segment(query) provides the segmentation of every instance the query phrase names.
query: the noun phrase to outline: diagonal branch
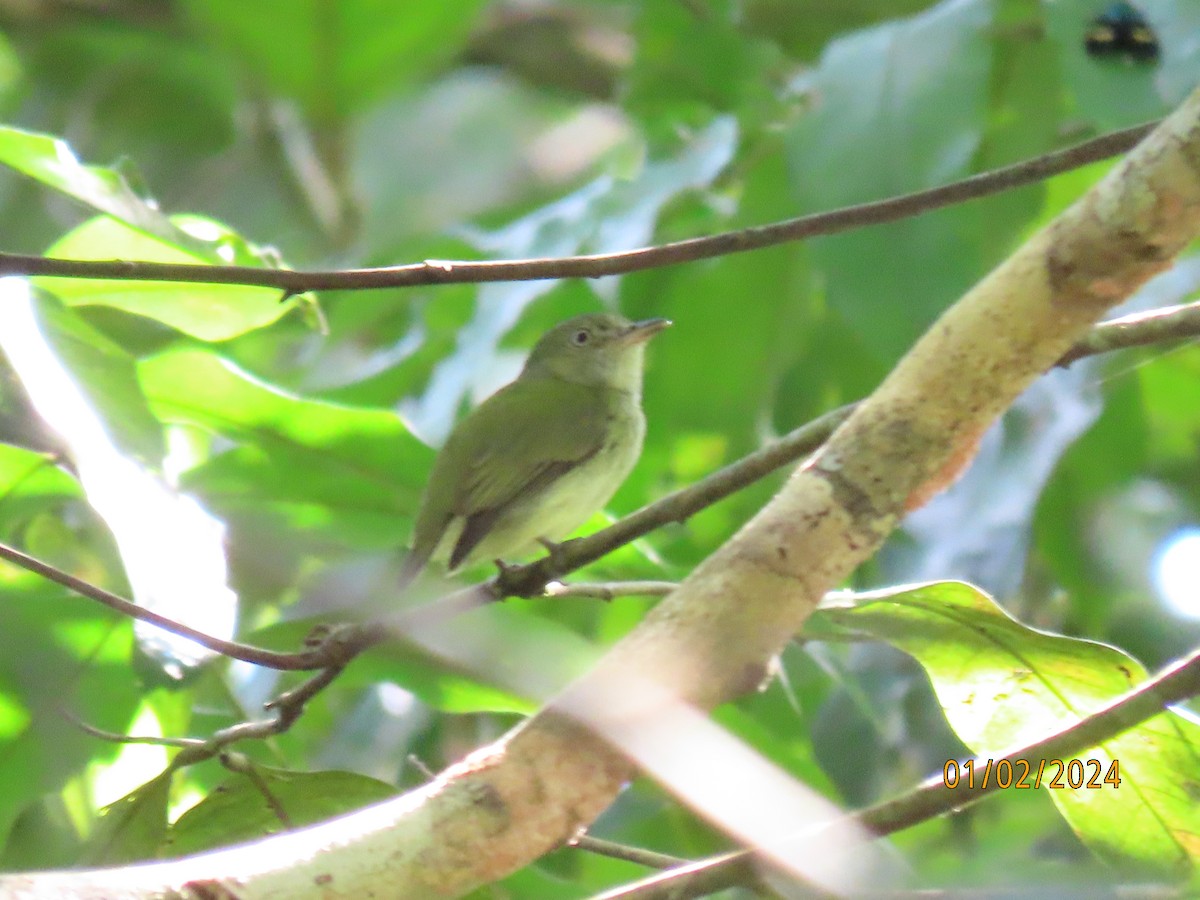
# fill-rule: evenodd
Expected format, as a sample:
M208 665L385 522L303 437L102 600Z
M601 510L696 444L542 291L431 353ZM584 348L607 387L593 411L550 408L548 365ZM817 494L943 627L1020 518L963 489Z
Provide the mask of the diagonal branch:
M84 597L100 603L128 617L145 621L228 657L280 670L305 670L318 669L331 663L330 654L322 648L294 653L282 653L222 639L197 630L132 602L10 546L0 543L0 557L62 586Z

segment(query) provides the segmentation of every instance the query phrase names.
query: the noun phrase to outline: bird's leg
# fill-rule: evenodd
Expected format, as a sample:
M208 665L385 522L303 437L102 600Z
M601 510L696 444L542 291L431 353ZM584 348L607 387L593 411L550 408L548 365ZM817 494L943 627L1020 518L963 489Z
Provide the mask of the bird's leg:
M543 578L531 579L527 576L532 572L522 572L528 567L521 565L511 565L496 557L493 561L499 571L498 580L500 589L508 595L528 597L540 596L543 592L546 583ZM564 551L574 540L557 543L540 536L537 541L546 549L550 560L551 577L567 569ZM536 580L536 587L530 584L530 580ZM526 577L522 578L523 573Z

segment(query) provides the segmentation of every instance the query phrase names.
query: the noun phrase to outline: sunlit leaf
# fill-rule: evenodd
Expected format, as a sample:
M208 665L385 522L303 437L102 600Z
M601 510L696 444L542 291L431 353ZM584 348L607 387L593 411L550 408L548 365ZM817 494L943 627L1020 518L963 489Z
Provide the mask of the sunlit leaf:
M183 814L171 827L164 846L165 855L181 856L253 839L314 823L394 796L397 790L391 785L356 773L336 771L299 772L254 765L249 773L236 775L227 780L207 797Z
M68 144L61 138L8 126L0 126L0 162L44 183L146 234L153 235L168 243L187 244L191 242L189 236L178 228L156 207L135 193L123 177L114 170L82 163Z
M164 840L167 828L167 803L173 773L167 770L105 809L85 847L79 863L86 865L114 865L153 858Z
M240 64L254 73L265 88L298 101L314 120L325 122L346 116L379 95L425 75L430 68L453 55L468 34L483 0L447 0L437 3L346 0L333 4L312 0L265 0L248 5L232 0L190 0L183 5L192 21L215 43L225 48Z
M164 451L161 426L151 413L138 383L133 357L52 297L40 296L34 293L34 311L38 327L66 373L82 393L116 445L127 454L151 465L159 465Z
M287 394L258 382L210 352L182 349L147 360L140 364L141 380L155 412L166 421L191 425L232 441L234 446L191 472L187 483L207 500L211 508L228 514L241 511L268 516L295 529L320 531L335 539L396 547L407 537L408 525L430 465L430 450L409 434L400 418L390 411L348 407Z
M59 278L36 278L37 283L70 305L106 305L151 318L204 340L220 341L273 323L289 309L278 289L245 286L170 282ZM266 252L252 248L243 239L218 222L193 216L179 216L172 219L190 240L169 242L108 217L96 217L67 233L47 250L47 255L70 259L100 259L113 258L161 263L262 265ZM196 245L201 242L205 252L197 252Z
M863 595L846 608L823 609L812 623L818 634L822 624L879 638L914 656L929 675L946 716L959 737L980 757L997 755L1054 733L1105 705L1147 677L1140 664L1115 647L1030 629L1008 615L986 595L963 582L941 582L899 591ZM1049 786L1060 767L1047 763L1042 783L1072 828L1100 857L1128 870L1173 878L1196 870L1200 849L1194 839L1200 827L1200 723L1181 712L1169 711L1078 755L1068 777L1069 760L1063 760L1059 785ZM1032 786L1039 762L1035 759L1028 783ZM1119 785L1103 781L1111 772L1119 778ZM1080 772L1086 787L1077 788Z

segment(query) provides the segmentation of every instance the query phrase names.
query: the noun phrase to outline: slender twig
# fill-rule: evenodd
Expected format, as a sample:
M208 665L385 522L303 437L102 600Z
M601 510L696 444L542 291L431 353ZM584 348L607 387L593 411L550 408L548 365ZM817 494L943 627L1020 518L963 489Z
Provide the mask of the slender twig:
M299 685L266 704L266 709L276 711L273 718L242 722L220 730L198 744L185 747L171 764L176 767L191 765L218 756L233 744L244 740L263 739L281 734L289 730L299 718L308 702L335 679L345 666L333 665L314 674Z
M567 843L570 847L608 857L630 862L650 868L663 870L674 868L687 863L686 859L663 853L594 837L587 834L581 834Z
M601 277L657 268L753 250L897 220L1032 183L1129 150L1155 126L1156 122L1106 134L1073 146L932 189L759 226L626 251L561 258L539 258L492 261L431 260L391 267L320 271L193 264L170 264L116 260L73 260L0 253L0 275L31 275L104 279L247 285L277 288L287 297L314 290L400 288L420 285Z
M1036 771L1038 760L1067 759L1098 745L1160 713L1167 706L1200 694L1200 649L1076 723L1041 740L1006 753L991 756L993 768L1002 759L1014 765L1023 759ZM752 850L742 850L691 863L601 895L606 900L644 900L700 896L742 883L752 876L760 857ZM853 814L854 823L882 836L959 809L1001 789L994 778L984 787L982 781L968 785L964 778L952 789L937 775L903 795ZM973 760L982 772L985 760Z
M678 587L677 582L649 580L634 581L550 583L546 587L544 593L546 597L577 597L599 599L607 601L626 596L664 596Z
M329 664L329 655L324 648L296 653L282 653L222 639L202 632L150 610L70 574L6 544L0 543L0 557L16 564L85 597L96 601L124 615L150 623L170 632L193 641L222 655L270 668L282 670L313 670Z
M151 735L125 735L99 728L84 721L71 711L65 708L60 708L60 714L72 724L87 734L96 738L113 743L128 744L134 744L180 748L200 746L204 744L204 740L193 738L186 738L166 737Z
M251 760L239 754L229 752L228 747L239 741L271 737L287 731L299 718L306 704L337 677L343 666L333 665L316 673L296 687L264 705L266 709L275 711L274 718L241 722L217 731L206 739L162 737L145 735L122 735L88 724L66 709L60 710L61 714L87 734L114 743L166 746L182 750L169 765L171 769L183 768L216 757L231 771L247 775L264 795L281 821L288 825L286 812L275 803L268 787Z
M1141 312L1100 323L1058 361L1058 366L1066 366L1080 358L1116 350L1180 340L1195 340L1200 333L1200 301L1189 304Z

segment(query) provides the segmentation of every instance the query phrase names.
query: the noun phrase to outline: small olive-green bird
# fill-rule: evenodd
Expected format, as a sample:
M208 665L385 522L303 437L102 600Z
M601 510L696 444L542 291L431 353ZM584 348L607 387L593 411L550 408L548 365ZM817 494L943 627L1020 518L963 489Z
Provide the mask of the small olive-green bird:
M538 340L518 378L492 395L456 425L435 460L417 516L411 550L402 567L401 587L412 581L431 559L445 561L450 572L473 563L527 553L543 541L560 541L608 502L635 464L641 452L646 424L641 405L645 342L672 323L662 318L633 322L612 313L577 316L553 328Z

